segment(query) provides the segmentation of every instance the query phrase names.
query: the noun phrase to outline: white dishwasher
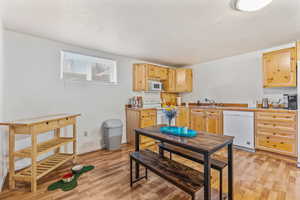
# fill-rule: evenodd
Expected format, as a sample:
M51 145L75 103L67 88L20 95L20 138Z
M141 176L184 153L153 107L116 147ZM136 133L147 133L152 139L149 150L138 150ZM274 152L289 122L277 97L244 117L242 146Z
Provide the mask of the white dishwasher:
M240 111L223 111L224 123L224 135L233 136L235 137L234 140L233 144L242 149L248 150L251 151L255 151L254 144L254 113L252 112Z

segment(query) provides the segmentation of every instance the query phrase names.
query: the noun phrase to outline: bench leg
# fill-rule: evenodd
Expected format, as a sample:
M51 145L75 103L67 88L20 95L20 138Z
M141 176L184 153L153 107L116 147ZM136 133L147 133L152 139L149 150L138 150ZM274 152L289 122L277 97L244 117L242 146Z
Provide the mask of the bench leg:
M130 187L132 187L133 183L132 170L132 159L130 156Z
M149 169L145 168L145 177L147 181L148 179L148 170Z
M219 176L220 181L219 179L220 183L219 184L219 190L220 200L222 200L222 196L223 194L222 190L223 186L222 187L223 183L223 178L222 173L222 169L221 169L219 174L220 178Z
M172 153L170 151L170 160L172 160Z
M164 150L163 149L159 147L159 155L162 159L164 156Z

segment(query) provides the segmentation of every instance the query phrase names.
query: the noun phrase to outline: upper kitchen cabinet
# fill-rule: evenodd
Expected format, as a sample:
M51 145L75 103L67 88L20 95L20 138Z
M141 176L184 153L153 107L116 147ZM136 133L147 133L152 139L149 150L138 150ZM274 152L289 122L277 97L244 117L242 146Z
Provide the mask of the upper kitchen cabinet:
M170 69L172 68L168 69L168 78L164 83L164 90L167 92L176 92L176 69Z
M154 65L148 64L148 78L152 80L159 80L164 81L162 80L167 80L168 76L168 68L160 67Z
M192 69L181 68L177 69L173 68L162 67L150 64L133 64L133 91L148 91L148 81L153 80L162 82L163 84L164 91L173 93L186 92L192 92L192 84L193 80Z
M297 60L300 61L300 41L298 41L296 42L297 54Z
M178 69L176 69L176 92L192 92L193 78L192 69L180 68Z
M134 64L133 67L133 91L147 91L148 89L148 78L147 74L148 70L147 64Z
M173 92L177 93L182 92L192 92L192 84L193 80L192 73L192 69L180 68L176 69L169 69L168 72L168 77L167 81L164 82L164 88L166 92Z
M296 49L294 46L293 48L289 48L275 51L266 53L263 54L263 66L264 86L265 88L276 87L296 87L297 83L296 82Z

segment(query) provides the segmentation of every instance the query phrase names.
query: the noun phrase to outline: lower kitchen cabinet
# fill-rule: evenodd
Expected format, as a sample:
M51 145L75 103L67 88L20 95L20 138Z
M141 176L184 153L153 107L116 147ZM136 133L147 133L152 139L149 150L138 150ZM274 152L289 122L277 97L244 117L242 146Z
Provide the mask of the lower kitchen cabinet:
M256 112L255 121L256 143L256 149L260 149L291 156L297 156L297 113L292 113L286 112L288 113L264 112Z
M134 145L135 143L135 136L134 129L139 128L143 128L147 127L154 126L157 124L157 113L156 109L133 109L127 108L126 111L126 130L127 142L130 144ZM141 146L141 148L145 148L154 144L155 144L155 140L145 136L141 136L140 140Z
M176 126L181 126L188 127L189 125L189 108L185 107L178 107L177 110L176 122Z
M216 110L194 109L196 110L191 110L190 119L190 125L191 129L198 130L196 131L201 131L218 134L222 135L223 133L223 116L222 111Z

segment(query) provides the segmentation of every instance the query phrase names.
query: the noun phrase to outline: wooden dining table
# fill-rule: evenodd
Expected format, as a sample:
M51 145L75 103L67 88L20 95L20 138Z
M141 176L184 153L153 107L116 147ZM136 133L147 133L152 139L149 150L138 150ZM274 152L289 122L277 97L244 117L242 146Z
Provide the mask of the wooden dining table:
M228 176L228 200L233 200L233 177L234 179L233 170L233 141L234 137L207 133L203 132L198 132L197 136L192 138L186 137L175 136L168 134L162 133L160 130L160 126L153 126L155 127L139 128L135 129L135 151L140 151L140 137L141 135L149 137L164 143L168 143L203 155L204 159L204 200L211 200L211 156L216 152L224 148L227 148ZM136 163L135 168L135 174L136 178L140 177L139 163Z

